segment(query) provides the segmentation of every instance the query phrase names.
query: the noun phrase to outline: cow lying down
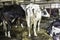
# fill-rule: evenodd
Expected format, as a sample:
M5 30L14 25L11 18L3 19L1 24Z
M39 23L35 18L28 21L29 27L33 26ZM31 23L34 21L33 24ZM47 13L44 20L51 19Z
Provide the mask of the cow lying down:
M48 27L48 32L51 37L53 37L53 40L60 40L60 19L57 19L51 23L50 27Z

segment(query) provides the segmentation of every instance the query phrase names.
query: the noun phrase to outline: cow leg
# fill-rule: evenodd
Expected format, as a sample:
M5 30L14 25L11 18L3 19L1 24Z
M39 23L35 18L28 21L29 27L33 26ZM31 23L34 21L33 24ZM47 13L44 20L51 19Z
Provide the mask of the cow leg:
M1 25L2 25L2 21L0 24Z
M53 33L57 34L54 32L56 32L54 28L54 26L52 26L52 29L50 35L52 38L53 34Z
M8 35L7 35L10 39L11 37L10 32L10 28L8 26Z
M7 31L5 31L5 35L7 38Z
M15 18L17 19L16 22L17 25L14 27L18 28L16 27L20 26L20 18Z
M38 32L40 30L40 26L41 18L38 22Z
M30 23L28 23L28 27L29 35L27 36L31 37L30 28Z
M52 38L53 34L53 31L51 31L50 35Z
M22 29L24 27L22 23L21 24Z
M29 35L27 36L31 37L30 29L30 25L28 28L29 32Z
M13 23L15 21L15 17L11 22Z
M34 21L34 30L33 28L34 32L34 36L38 36L37 35L36 29L37 21Z
M54 27L53 25L52 28L50 35L52 38L54 31L53 27Z
M30 28L30 19L27 19L27 20L28 32L29 33L28 36L31 37Z
M11 28L11 25L9 21L8 22L8 37L11 38L10 32Z
M53 33L54 31L52 28L50 35L52 37L53 37Z
M5 36L7 36L7 28L5 22L5 20L3 20L3 28L5 31Z
M8 31L8 37L11 38L10 31Z

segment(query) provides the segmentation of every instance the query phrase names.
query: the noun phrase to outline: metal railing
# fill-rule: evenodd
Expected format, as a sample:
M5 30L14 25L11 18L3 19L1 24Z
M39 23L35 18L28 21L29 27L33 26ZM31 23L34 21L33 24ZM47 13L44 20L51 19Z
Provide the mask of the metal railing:
M7 0L9 1L0 1L0 3L4 3L3 2L7 3L11 2L13 4L15 1L18 5L19 3L24 4L29 4L31 2L29 1L22 1L14 0L16 1L12 0ZM60 1L35 1L32 3L39 4L51 4L56 3L60 3Z

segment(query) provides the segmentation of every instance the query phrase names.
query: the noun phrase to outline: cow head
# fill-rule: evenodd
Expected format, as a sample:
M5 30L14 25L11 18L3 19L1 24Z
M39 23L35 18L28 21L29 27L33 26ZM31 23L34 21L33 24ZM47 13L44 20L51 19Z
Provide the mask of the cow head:
M42 16L45 17L50 17L50 15L45 8L42 8Z

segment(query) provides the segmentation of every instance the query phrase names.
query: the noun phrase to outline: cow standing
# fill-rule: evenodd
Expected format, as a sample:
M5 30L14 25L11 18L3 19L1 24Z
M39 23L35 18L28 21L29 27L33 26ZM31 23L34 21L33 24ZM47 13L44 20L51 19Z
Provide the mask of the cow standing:
M40 8L39 5L32 3L30 3L30 4L26 6L26 13L27 11L26 16L27 23L29 34L29 38L31 36L30 31L30 30L32 26L33 23L33 29L34 27L33 32L34 30L34 36L37 36L36 29L37 21L38 23L38 32L40 29L40 24L42 16L46 17L50 17L50 16L46 10L47 9L44 9L44 13ZM45 11L46 14L44 14Z

